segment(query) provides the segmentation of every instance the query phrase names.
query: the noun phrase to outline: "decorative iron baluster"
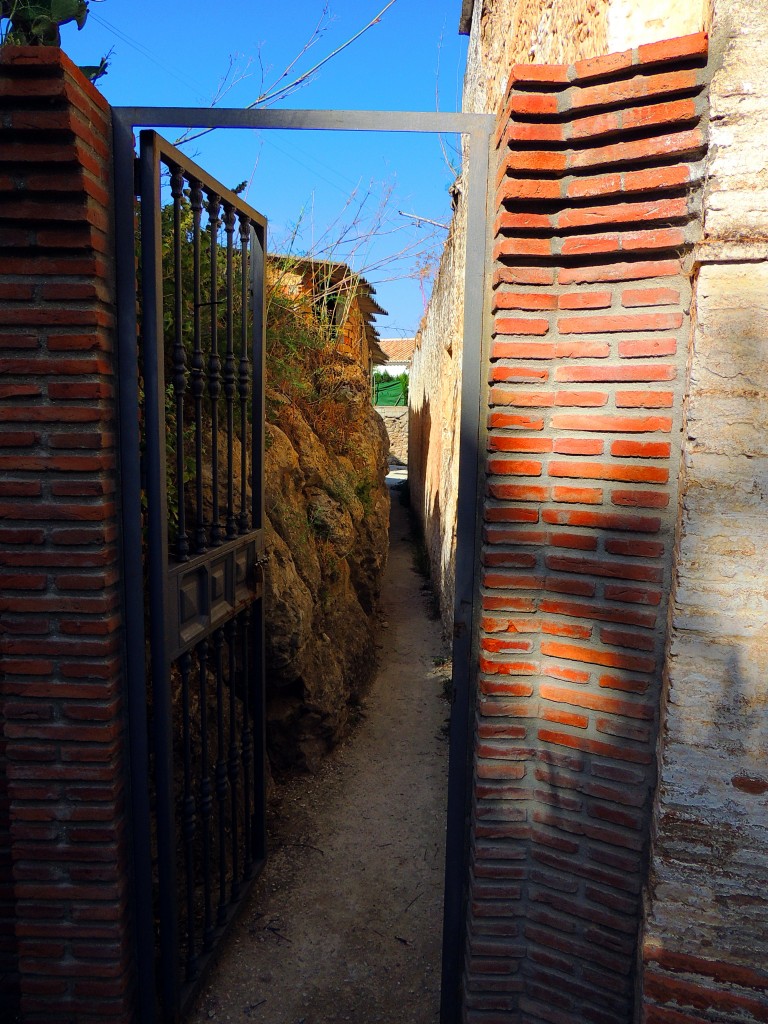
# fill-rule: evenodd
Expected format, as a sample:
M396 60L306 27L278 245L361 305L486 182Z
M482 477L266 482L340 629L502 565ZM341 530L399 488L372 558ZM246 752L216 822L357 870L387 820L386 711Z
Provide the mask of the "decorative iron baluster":
M194 866L195 812L195 801L192 788L191 720L190 713L190 676L192 664L191 652L185 652L178 661L181 676L182 688L183 773L182 837L183 835L186 886L187 944L186 978L189 982L197 976L197 958L196 953L194 895L195 889Z
M235 215L234 208L225 202L223 219L226 233L226 354L224 364L223 382L226 401L227 423L227 498L226 521L226 540L234 539L238 533L234 505L234 402L236 378L236 368L234 354L234 310L233 287L233 239L235 224Z
M223 659L224 631L222 627L213 633L215 672L216 678L217 726L217 752L215 774L218 820L219 884L219 901L217 915L217 924L224 924L226 920L227 903L226 896L226 810L227 784L227 766L225 752L224 712L223 701Z
M172 363L173 371L172 380L175 405L177 514L176 558L180 563L189 559L189 543L186 531L184 481L184 397L186 389L186 357L183 336L183 287L182 264L181 213L184 179L182 169L177 165L172 168L171 179L171 192L173 200L174 291L174 341Z
M140 206L147 214L141 240L145 269L163 267L165 275L143 274L142 315L156 330L145 331L147 426L149 498L146 514L157 557L151 577L151 655L155 701L150 706L157 757L152 780L137 775L137 794L146 786L146 880L152 872L159 897L155 936L157 948L152 950L152 910L144 914L142 975L151 979L142 1009L149 1020L156 1010L166 1019L182 1019L235 909L262 864L263 842L261 680L249 676L262 670L259 643L263 582L252 571L264 547L255 507L261 499L261 425L263 380L252 378L261 361L261 279L263 218L152 132L141 133ZM167 223L161 207L160 170L166 167L172 200ZM168 228L173 251L157 249L157 225ZM161 964L158 991L154 993L154 962ZM166 475L161 464L166 441L170 451ZM149 359L157 335L157 359ZM149 863L153 834L156 857ZM171 694L180 714L172 715Z
M229 679L229 742L228 773L230 794L231 816L232 873L231 897L234 902L240 894L240 882L238 868L239 858L238 811L238 785L239 753L237 745L237 716L236 712L237 698L236 690L237 672L237 653L236 649L237 631L237 619L233 618L227 625L226 630L229 661L228 667Z
M247 880L251 877L253 868L252 818L252 791L251 772L253 761L253 735L251 727L250 689L251 685L250 668L250 638L251 616L250 609L246 608L238 618L241 620L241 675L242 683L243 727L241 739L241 757L243 772L244 842L243 881Z
M192 396L194 401L195 433L196 509L195 524L195 554L205 552L207 544L203 503L203 439L202 410L205 385L204 376L204 362L201 341L201 219L203 200L202 184L195 179L190 179L190 200L193 217L193 337L194 345L191 369Z
M214 931L211 908L210 837L210 830L213 800L209 769L208 723L207 706L207 663L209 646L207 640L203 640L197 647L199 662L199 688L200 710L201 756L200 805L201 818L202 862L204 902L203 944L206 951L213 947Z
M218 467L218 401L221 389L221 364L218 351L218 230L221 222L219 217L220 199L214 192L208 192L208 205L210 240L210 347L208 365L208 390L211 408L211 470L212 516L210 539L211 548L219 546L222 541L222 530L220 522Z
M251 374L249 354L249 334L248 330L249 310L249 246L251 227L249 218L240 213L241 273L241 345L238 382L238 390L240 402L241 454L240 474L241 508L239 519L239 533L244 534L250 529L250 518L247 500L247 478L249 439L247 430L248 422L248 400Z

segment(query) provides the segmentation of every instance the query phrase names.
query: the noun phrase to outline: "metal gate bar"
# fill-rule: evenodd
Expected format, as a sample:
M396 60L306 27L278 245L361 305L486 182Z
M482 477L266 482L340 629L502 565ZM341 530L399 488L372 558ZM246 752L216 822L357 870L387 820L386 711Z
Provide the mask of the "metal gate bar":
M266 220L153 132L142 132L138 179L141 202L141 352L137 344L134 257L127 261L127 237L134 234L134 190L127 202L129 134L116 132L116 185L122 261L118 275L120 307L121 454L127 630L128 694L132 774L131 783L140 1021L158 1019L153 977L160 977L162 1018L176 1021L201 980L205 965L265 858L263 578L263 493L264 273ZM161 166L170 176L172 253L163 273L161 210ZM182 251L192 249L191 310L182 280ZM144 651L144 617L150 637L149 696ZM185 204L193 223L181 227ZM142 598L146 565L147 608ZM129 156L134 167L132 131ZM172 288L164 297L164 279Z
M133 129L142 126L215 129L224 128L461 133L469 142L469 171L461 409L459 483L457 530L463 541L457 549L453 660L453 700L451 716L441 1006L441 1024L459 1022L460 990L466 923L467 844L471 791L471 771L476 652L473 641L479 606L476 572L479 548L478 495L482 492L480 458L481 369L484 346L490 336L489 267L491 199L490 157L495 118L492 114L379 111L253 110L194 108L113 107L118 266L132 267L134 258L132 220L127 204L133 202ZM137 490L124 495L124 556L126 560L126 618L129 704L140 702L144 669L137 651L143 650L144 623L140 604L127 589L137 572L129 564L140 543L130 505L138 506ZM118 272L118 353L121 375L135 363L135 302L124 272ZM129 379L119 397L124 426L121 432L121 462L126 479L137 475L136 454L129 449L136 431L129 419L136 388ZM134 871L137 885L145 884L150 870L150 840L145 831L134 823ZM152 932L145 908L137 907L137 957L142 978L152 974L153 967L146 943ZM141 723L130 728L131 757L142 759L148 745ZM139 992L141 1022L151 1024L155 1017L143 984ZM147 800L142 793L132 793L133 818L140 817Z
M263 433L259 396L263 388L263 258L266 224L263 218L153 132L142 132L140 149L142 361L144 392L148 588L157 870L156 885L162 1002L165 1015L174 1020L189 998L241 894L263 859L265 824L254 795L264 784L262 735L254 748L254 730L263 723L264 672L254 655L254 636L262 631L263 488L260 474ZM170 174L173 218L173 268L162 266L161 167ZM180 223L186 193L192 217L192 324L186 322L182 256L189 243ZM234 231L239 228L239 364L235 358ZM226 414L226 475L220 494L219 409L223 402ZM226 236L223 310L219 299L220 229L223 222ZM238 509L235 504L235 404L239 410ZM184 411L190 406L194 445L187 436ZM164 280L172 270L172 295L164 296ZM219 324L224 313L225 352L221 353ZM206 469L209 477L211 508L207 509ZM185 447L191 447L192 467L187 468ZM207 212L207 255L202 221ZM175 449L175 467L165 456Z

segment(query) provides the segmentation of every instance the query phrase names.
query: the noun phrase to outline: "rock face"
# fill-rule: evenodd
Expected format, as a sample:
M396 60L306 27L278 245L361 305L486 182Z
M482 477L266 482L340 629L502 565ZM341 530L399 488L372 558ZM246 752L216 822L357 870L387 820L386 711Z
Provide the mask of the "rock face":
M368 384L361 369L352 361L339 357L324 382L331 399L319 402L315 410L293 403L275 391L267 392L268 416L265 464L266 549L267 557L265 588L268 747L274 768L297 767L312 770L326 751L342 738L354 719L360 695L375 670L375 635L377 606L388 547L389 498L385 482L388 441L382 421L370 404Z

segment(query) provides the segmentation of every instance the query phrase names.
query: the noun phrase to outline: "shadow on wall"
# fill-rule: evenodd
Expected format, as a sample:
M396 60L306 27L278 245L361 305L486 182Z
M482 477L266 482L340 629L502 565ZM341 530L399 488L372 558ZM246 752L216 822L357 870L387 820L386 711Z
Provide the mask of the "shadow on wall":
M423 530L426 530L427 502L429 483L426 479L426 471L429 461L432 421L429 399L424 395L422 406L418 409L411 404L409 408L408 440L409 458L409 484L412 510L417 517Z
M12 860L10 852L10 828L7 772L6 741L3 734L4 722L0 714L0 1018L11 1021L15 1019L14 1014L18 1001L18 949L15 935ZM7 1012L7 1018L2 1015Z

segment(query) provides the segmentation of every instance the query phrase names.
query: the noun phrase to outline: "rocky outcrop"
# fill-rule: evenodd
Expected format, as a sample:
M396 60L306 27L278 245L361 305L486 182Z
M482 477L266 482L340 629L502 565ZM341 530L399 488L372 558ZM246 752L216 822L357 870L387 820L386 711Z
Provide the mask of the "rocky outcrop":
M387 555L389 502L385 481L388 441L381 419L370 404L368 383L357 364L340 356L324 373L323 396L315 404L295 403L276 391L269 391L265 465L266 546L267 560L265 587L268 745L273 768L315 768L320 757L343 736L354 720L361 693L375 670L375 635L377 604Z

